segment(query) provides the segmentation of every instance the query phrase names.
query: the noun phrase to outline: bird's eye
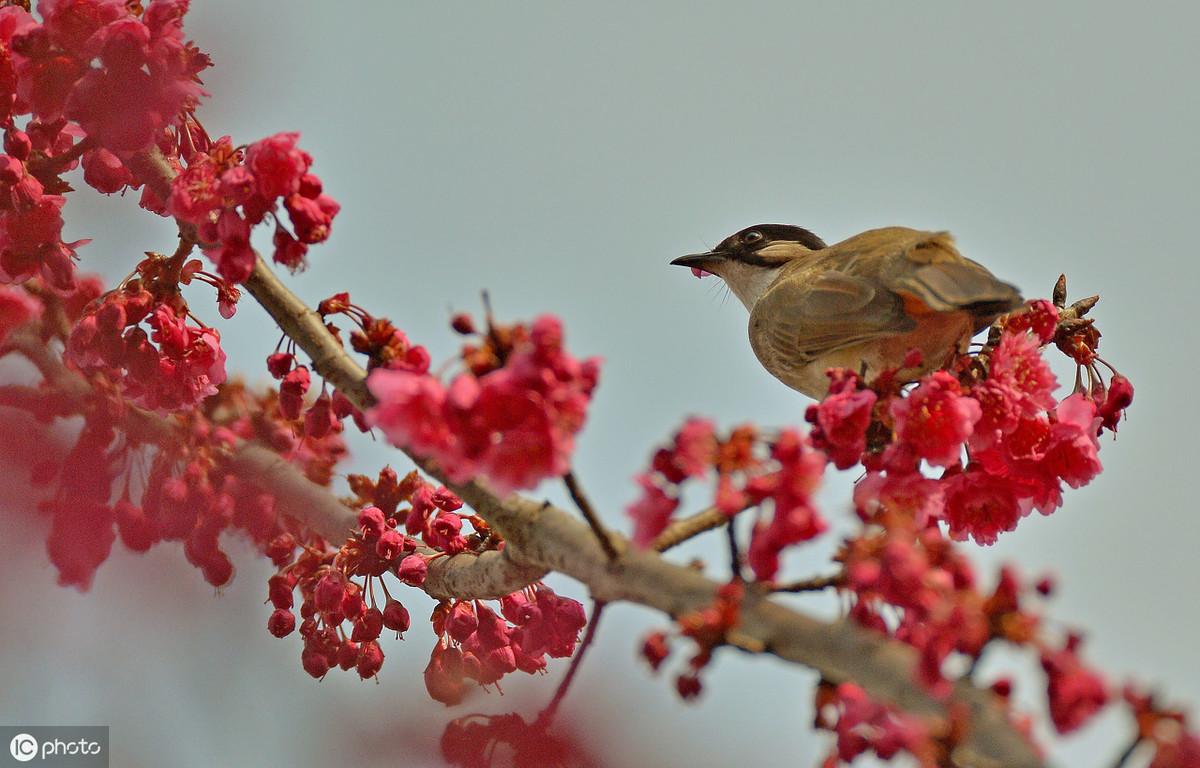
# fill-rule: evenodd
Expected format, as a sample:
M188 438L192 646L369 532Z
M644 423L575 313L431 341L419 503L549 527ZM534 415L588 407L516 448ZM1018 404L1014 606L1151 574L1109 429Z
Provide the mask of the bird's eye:
M764 237L762 233L756 230L748 231L741 237L744 244L754 244L762 241Z

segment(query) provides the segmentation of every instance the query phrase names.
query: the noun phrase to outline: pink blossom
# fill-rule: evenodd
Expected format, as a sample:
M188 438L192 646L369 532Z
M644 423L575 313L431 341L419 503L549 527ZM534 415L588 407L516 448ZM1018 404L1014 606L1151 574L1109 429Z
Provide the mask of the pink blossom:
M625 508L627 515L633 520L634 526L633 541L637 546L646 547L665 529L678 505L678 499L668 495L653 480L650 475L639 475L637 480L642 489L642 498Z
M814 445L825 453L838 469L847 469L858 463L866 446L866 434L877 398L876 394L870 389L858 389L858 377L851 374L847 377L835 377L828 395L818 404L810 406L806 412L806 420L814 425L811 436Z
M944 516L949 526L949 534L954 540L963 541L970 537L980 544L986 545L995 544L999 533L1014 530L1019 519L1028 512L1028 507L1017 497L1015 483L969 466L966 472L952 476L946 483L946 495Z
M259 194L269 200L288 196L298 191L301 179L307 171L312 161L311 156L296 146L299 136L297 132L275 134L250 145L246 152L246 164L253 174L257 182Z
M1009 332L1003 334L991 357L988 379L1006 388L1011 394L1019 415L1031 418L1055 406L1053 394L1058 384L1056 378L1041 355L1037 341L1030 334Z
M1073 635L1062 650L1043 652L1041 659L1042 666L1047 676L1047 691L1051 719L1057 731L1064 734L1076 730L1084 724L1108 702L1108 694L1104 680L1096 673L1083 665L1076 653L1079 642Z
M898 441L912 448L917 455L933 465L947 467L959 463L963 443L972 433L975 424L981 416L980 406L975 400L962 396L959 382L947 371L937 371L923 379L921 384L906 397L894 400L890 408Z
M4 286L0 286L0 344L15 329L31 320L40 316L42 312L42 305L24 290Z

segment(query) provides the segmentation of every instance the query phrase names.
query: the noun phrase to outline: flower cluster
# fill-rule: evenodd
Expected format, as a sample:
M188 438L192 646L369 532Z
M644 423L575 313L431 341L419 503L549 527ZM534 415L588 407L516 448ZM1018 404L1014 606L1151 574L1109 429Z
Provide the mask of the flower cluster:
M823 765L832 768L840 761L850 763L862 754L871 752L883 760L890 760L902 752L908 753L923 768L932 768L944 764L940 759L949 751L933 738L926 724L917 718L889 708L871 699L861 687L853 683L831 684L823 682L816 689L816 727L833 732L836 737L833 752Z
M696 650L688 659L686 669L675 677L676 692L686 701L700 695L703 687L699 674L712 660L715 649L726 643L728 633L738 625L744 591L744 585L737 579L719 588L712 605L681 616L677 622L679 636L692 642ZM670 654L669 636L665 632L657 631L647 636L642 645L641 655L656 673Z
M484 687L497 684L503 676L517 670L530 674L544 671L548 658L566 658L574 652L580 631L588 621L579 602L558 595L545 585L537 584L500 599L500 615L480 601L442 602L431 616L435 633L439 636L424 674L426 687L431 697L447 705L459 703L469 691L472 682Z
M314 482L329 484L333 466L345 452L336 433L321 441L305 440L303 448L287 426L278 422L269 398L257 397L240 386L227 385L190 415L185 430L147 424L139 429L117 429L121 411L113 407L107 393L97 393L95 406L87 410L85 426L69 453L60 460L46 459L33 469L38 484L56 483L53 494L42 506L53 519L48 548L61 582L87 589L98 566L107 559L117 536L130 551L144 552L162 541L182 542L185 556L213 586L223 586L233 575L233 564L219 544L222 533L237 529L270 553L282 541L306 540L307 536L285 517L273 493L252 476L245 475L232 460L235 445L249 440L273 445L283 458L290 459ZM64 400L57 405L65 414L72 407Z
M1041 664L1047 678L1047 694L1051 721L1058 732L1067 733L1076 730L1107 704L1109 697L1106 684L1102 677L1083 663L1077 652L1082 640L1077 634L1069 634L1063 647L1057 650L1043 649L1041 656Z
M1127 685L1122 692L1122 697L1132 713L1139 741L1151 745L1154 751L1149 768L1190 768L1200 764L1200 732L1195 730L1187 715L1181 711L1163 706L1156 696L1148 693L1132 685Z
M571 731L564 733L564 724L557 721L552 729L540 718L528 723L518 713L491 715L473 714L451 721L444 730L440 743L442 754L448 764L465 768L493 768L495 754L512 754L512 765L527 768L558 768L571 765L595 765L599 762L590 755L578 733Z
M48 122L64 117L75 122L94 143L114 153L132 153L150 146L184 112L194 108L203 93L196 76L211 64L207 56L183 41L182 19L188 7L187 0L153 0L139 19L123 0L43 0L37 5L44 22L40 24L11 5L4 21L16 30L9 40L17 82L15 112L31 112L39 121Z
M0 155L0 283L23 282L38 275L49 285L60 291L72 291L75 282L74 265L75 249L86 241L67 243L62 240L64 195L51 193L46 186L54 182L47 178L45 183L30 171L37 147L50 148L32 140L43 139L49 132L35 129L31 134L11 126L5 129L4 147L6 154ZM0 16L0 43L3 39L3 16ZM0 8L0 14L16 9Z
M188 8L187 0L154 0L142 11L141 5L120 0L43 0L38 5L42 22L14 3L0 9L0 126L4 131L4 154L0 156L0 282L23 281L37 274L56 289L71 290L74 278L73 256L79 243L64 243L61 237L64 194L71 188L59 177L83 161L85 183L106 194L139 184L130 169L131 157L162 143L171 143L203 95L197 75L211 64L208 57L183 39L182 20Z
M383 665L383 652L378 640L384 628L403 634L412 624L408 610L387 590L385 574L404 586L419 587L425 582L431 559L469 552L476 554L503 544L478 517L464 513L462 501L448 489L427 484L415 471L402 478L386 467L375 480L355 474L349 480L358 502L367 504L358 515L358 527L336 551L311 546L298 548L291 534L284 534L268 547L279 570L270 580L268 597L274 608L268 620L268 631L281 638L296 630L295 591L301 593L299 631L304 640L301 662L308 674L319 679L335 667L355 669L361 678L374 677ZM533 673L545 669L546 659L570 656L586 620L581 604L539 584L500 599L499 614L482 601L442 601L430 617L437 639L424 677L431 697L448 705L461 701L474 683L488 687L515 670ZM382 590L385 600L376 600L376 585ZM474 531L463 530L466 521Z
M914 353L898 368L867 381L853 371L831 369L829 395L806 410L809 435L787 428L769 437L747 426L721 437L707 420L692 418L652 458L650 469L637 477L643 495L627 509L635 524L635 541L646 547L673 521L685 483L715 479L712 494L715 508L734 518L744 510L762 506L745 555L759 581L772 588L793 589L774 583L783 550L821 535L826 525L810 500L827 465L867 470L855 487L853 503L864 528L843 543L835 558L841 569L835 577L797 583L797 589L838 587L849 599L849 616L856 622L914 647L918 653L917 677L935 696L949 693L957 664L976 662L990 642L1000 640L1035 648L1042 658L1052 723L1063 734L1079 727L1110 700L1105 682L1078 657L1079 637L1070 634L1062 646L1047 638L1029 595L1050 593L1049 581L1024 585L1011 568L1002 569L993 592L981 592L972 566L952 542L969 539L988 545L1034 508L1047 515L1061 504L1063 487L1082 487L1100 472L1098 436L1116 428L1134 393L1128 380L1115 373L1106 384L1096 368L1099 333L1083 316L1095 302L1092 298L1067 308L1059 295L1056 302L1037 301L998 324L980 354L966 355L908 386L900 374L920 364ZM839 715L824 725L839 735L833 760L848 761L870 748L886 759L903 748L924 764L935 765L938 753L920 727L869 701L860 689L828 689L825 704ZM1041 352L1052 343L1069 355L1089 382L1059 400L1057 382ZM668 654L667 634L655 633L644 642L642 653L656 670ZM686 674L676 686L686 699L700 689ZM709 611L719 615L720 599Z
M164 413L193 407L214 394L226 378L225 354L220 345L220 334L216 329L193 323L188 307L175 286L182 280L188 281L197 273L198 261L187 266L187 277L170 280L163 273L171 270L168 258L152 255L139 265L136 276L90 305L73 327L67 345L67 358L85 373L103 373L120 385L125 396L136 405ZM221 281L213 277L229 302L235 300ZM226 311L232 312L231 302Z
M251 229L270 217L274 222L274 260L293 270L303 268L308 247L326 240L340 205L323 192L322 181L309 171L313 158L297 146L298 133L280 133L252 144L243 151L234 147L226 136L184 157L188 165L175 177L165 208L175 218L195 225L206 254L214 261L220 274L229 282L240 283L250 276L256 256L250 241ZM277 214L280 203L287 212L292 226L289 232Z
M563 330L559 319L547 315L537 318L531 325L502 328L492 325L480 346L467 345L462 356L467 369L446 385L437 378L411 366L406 355L372 371L367 384L378 403L368 414L369 423L380 428L393 444L437 461L454 482L485 475L500 492L535 486L540 480L567 473L576 435L584 424L588 405L598 379L599 361L593 358L581 361L569 354L563 344Z
M788 547L815 538L825 531L828 526L811 502L825 469L826 459L801 431L784 429L774 439L768 439L749 426L737 427L725 438L718 437L710 421L690 418L676 434L671 445L659 449L653 457L649 471L638 476L643 495L626 509L634 524L634 543L645 547L666 528L678 506L683 482L706 477L711 469L717 470L716 507L732 518L745 508L770 502L771 515L755 525L749 548L749 562L759 579L772 580L779 569L779 554Z
M24 291L0 286L0 345L4 342L5 338L15 329L42 315L42 305Z

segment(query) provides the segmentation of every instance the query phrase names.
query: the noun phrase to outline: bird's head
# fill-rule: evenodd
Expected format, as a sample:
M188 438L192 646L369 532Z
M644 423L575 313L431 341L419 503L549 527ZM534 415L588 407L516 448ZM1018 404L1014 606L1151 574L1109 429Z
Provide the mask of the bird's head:
M779 224L762 224L746 228L726 238L708 252L688 255L674 259L670 264L692 268L696 274L710 273L720 277L749 310L786 264L825 247L825 243L809 230L794 226Z

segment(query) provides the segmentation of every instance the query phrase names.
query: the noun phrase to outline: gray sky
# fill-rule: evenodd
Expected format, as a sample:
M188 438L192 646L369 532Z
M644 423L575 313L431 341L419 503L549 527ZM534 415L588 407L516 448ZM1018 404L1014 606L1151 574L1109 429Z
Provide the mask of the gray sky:
M800 422L805 401L760 370L747 345L744 308L666 262L756 222L806 225L831 243L870 227L896 224L953 231L963 252L1035 296L1047 296L1060 270L1068 273L1074 298L1098 291L1104 355L1134 381L1138 397L1117 442L1105 441L1101 456L1108 470L1050 518L1032 517L977 560L1061 575L1053 617L1088 630L1088 657L1120 678L1136 673L1185 703L1200 701L1193 586L1200 575L1194 502L1196 331L1190 316L1198 277L1194 244L1200 103L1195 96L1195 4L1043 3L604 3L448 4L205 0L194 4L186 29L218 63L205 82L216 96L200 114L211 131L245 143L280 130L299 130L329 193L344 205L331 241L311 252L312 269L289 284L311 302L343 288L446 359L457 344L445 326L451 310L475 310L484 287L503 318L561 314L573 351L606 357L601 385L578 454L578 472L614 526L650 449L689 413L774 426ZM118 764L286 764L308 764L352 755L357 764L375 765L389 740L415 740L410 764L424 764L437 736L414 724L449 714L426 701L419 677L432 639L422 630L391 646L379 686L335 675L318 686L300 671L296 639L276 641L263 630L266 568L241 549L238 578L218 599L174 550L145 557L117 553L86 597L57 589L43 553L17 555L23 577L0 596L23 620L0 629L6 680L0 691L0 721L112 722ZM612 764L810 766L826 744L808 735L811 674L765 660L722 655L706 676L707 695L688 707L632 659L640 634L663 623L649 611L614 609L578 685L567 712L587 713L589 738ZM144 249L170 249L170 227L140 214L133 199L98 200L83 191L68 204L69 236L96 238L82 252L84 266L119 277ZM247 301L233 322L222 326L233 365L258 376L276 338L263 313ZM1062 765L1107 764L1128 724L1110 716L1054 751ZM519 680L462 710L505 709L549 695L563 665L549 679ZM831 476L824 497L830 517L841 518L850 477ZM356 470L400 460L380 446L367 446ZM797 576L822 566L815 553L788 561ZM162 621L182 601L189 613Z

